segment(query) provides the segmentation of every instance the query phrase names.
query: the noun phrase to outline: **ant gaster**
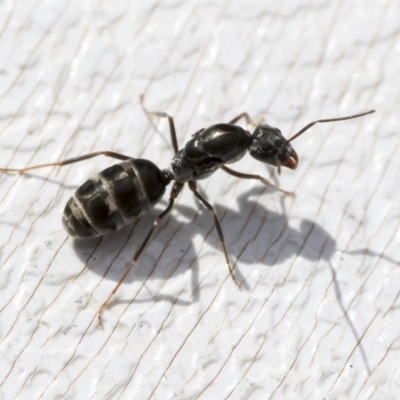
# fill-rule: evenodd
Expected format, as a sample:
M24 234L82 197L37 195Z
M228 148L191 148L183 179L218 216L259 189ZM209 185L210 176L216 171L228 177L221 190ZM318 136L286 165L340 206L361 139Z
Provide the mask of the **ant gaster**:
M279 130L266 124L259 124L252 134L235 124L244 117L249 125L253 123L247 113L242 113L228 123L216 124L196 132L183 148L179 151L173 117L163 112L145 112L149 114L168 119L172 146L175 154L169 168L161 170L151 161L144 159L137 159L110 151L100 151L57 162L38 165L19 169L9 168L0 168L0 172L14 172L23 173L37 168L68 165L102 155L123 161L105 169L79 187L67 203L63 215L62 222L69 235L76 238L87 238L107 234L131 223L158 203L165 192L167 185L173 182L168 205L160 215L156 218L124 274L106 300L99 309L98 316L100 324L103 311L142 253L149 241L156 227L171 211L178 195L186 182L195 196L212 215L224 253L231 277L237 286L242 287L235 277L225 244L222 228L215 208L198 192L197 181L208 177L219 169L238 178L259 180L264 184L287 194L292 194L276 187L261 176L243 173L230 169L226 165L240 160L247 152L257 160L274 166L278 168L285 167L295 170L298 163L298 156L289 143L315 124L347 120L364 116L376 111L371 111L340 118L318 120L310 123L289 139L285 139Z

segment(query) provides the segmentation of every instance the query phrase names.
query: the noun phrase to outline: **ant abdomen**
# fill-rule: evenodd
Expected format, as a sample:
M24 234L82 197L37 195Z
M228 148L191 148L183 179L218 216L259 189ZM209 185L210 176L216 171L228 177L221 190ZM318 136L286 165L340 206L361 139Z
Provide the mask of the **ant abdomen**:
M117 164L113 165L99 173L79 187L67 203L63 215L62 221L69 235L79 238L95 237L112 232L128 224L148 211L161 199L170 180L155 164L148 160L142 159L130 159Z

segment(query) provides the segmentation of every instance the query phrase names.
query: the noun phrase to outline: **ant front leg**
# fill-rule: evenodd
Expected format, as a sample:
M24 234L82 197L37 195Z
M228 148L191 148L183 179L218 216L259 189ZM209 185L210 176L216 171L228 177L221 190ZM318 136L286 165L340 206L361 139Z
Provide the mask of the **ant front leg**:
M230 124L235 124L243 118L245 119L247 124L254 127L254 128L260 124L262 122L257 122L252 119L247 112L243 112L228 122Z
M99 151L72 158L57 162L36 165L23 168L0 168L0 172L14 172L22 174L23 173L30 170L37 169L45 167L59 166L59 167L78 162L82 161L102 155L124 161L133 158L121 154L109 151Z
M158 225L171 211L174 205L175 201L177 197L181 191L184 185L183 183L175 182L171 190L168 206L165 209L154 221L152 226L148 232L145 238L134 256L130 264L110 294L100 307L98 311L98 322L99 326L102 326L102 315L106 307L121 285L143 252L149 242L154 231Z
M295 193L293 192L283 190L269 182L268 180L259 175L249 174L239 172L227 167L223 165L220 168L227 173L238 178L245 179L249 179L258 180L264 184L264 185L269 187L286 195L293 196L295 196Z
M144 105L144 98L143 93L140 97L140 103L145 113L150 116L150 115L154 115L163 118L167 118L168 120L169 125L171 142L174 152L175 153L177 153L179 149L178 150L178 145L175 126L173 117L168 114L164 112L154 111L148 111Z
M201 202L212 215L214 219L215 226L217 230L220 242L221 242L223 249L227 265L231 276L235 284L240 288L242 287L241 285L235 277L233 268L230 262L226 246L222 228L217 213L216 209L209 203L208 203L206 199L200 195L197 189L197 185L195 181L189 181L189 186L192 191L197 199Z

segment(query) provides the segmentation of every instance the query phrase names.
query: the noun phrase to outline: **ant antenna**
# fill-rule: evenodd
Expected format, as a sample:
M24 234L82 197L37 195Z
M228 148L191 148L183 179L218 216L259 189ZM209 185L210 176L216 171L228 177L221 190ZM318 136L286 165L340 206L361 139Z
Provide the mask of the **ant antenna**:
M315 121L310 123L303 128L297 133L289 139L288 138L287 142L291 142L314 125L318 123L323 123L340 121L352 119L364 116L375 112L375 109L370 111L345 117L329 119L324 119Z

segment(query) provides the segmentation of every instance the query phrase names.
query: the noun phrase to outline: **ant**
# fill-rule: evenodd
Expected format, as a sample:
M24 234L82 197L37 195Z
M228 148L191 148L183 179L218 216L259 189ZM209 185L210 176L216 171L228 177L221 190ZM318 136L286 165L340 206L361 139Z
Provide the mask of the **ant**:
M163 196L168 185L173 182L167 207L156 218L124 274L98 311L98 318L101 325L101 317L107 305L143 252L158 224L170 213L179 194L186 183L195 196L212 215L230 274L235 284L242 288L235 276L229 258L220 221L215 208L198 192L196 181L209 178L218 168L238 178L258 180L262 183L285 194L294 194L281 190L259 175L242 173L225 166L238 161L247 153L257 160L277 167L279 172L282 166L294 170L298 164L298 157L290 143L299 136L316 124L347 120L361 117L375 112L375 110L340 118L322 119L311 122L289 139L284 138L280 130L265 124L258 124L252 134L235 123L244 118L249 125L255 125L247 113L242 113L227 123L220 123L198 130L186 144L179 150L173 117L163 112L150 112L145 109L142 95L140 100L145 113L168 119L172 147L174 152L170 167L162 170L149 160L134 158L110 151L99 151L57 162L42 164L18 169L14 168L0 168L0 172L13 172L22 173L35 169L46 167L63 166L103 155L123 161L105 169L79 187L66 204L62 219L63 225L70 236L77 238L89 238L107 234L131 223L155 206Z

